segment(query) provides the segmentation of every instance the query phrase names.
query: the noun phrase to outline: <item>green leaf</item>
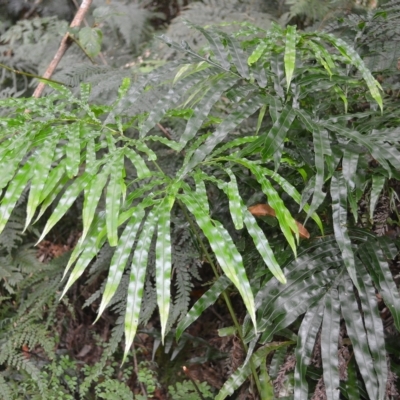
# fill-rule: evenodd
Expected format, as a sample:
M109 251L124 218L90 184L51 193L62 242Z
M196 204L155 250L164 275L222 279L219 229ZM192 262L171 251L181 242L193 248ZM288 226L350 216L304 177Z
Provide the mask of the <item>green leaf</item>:
M176 152L179 152L181 149L181 147L179 143L173 140L171 140L165 137L157 136L146 136L146 140L149 140L157 142L162 143L166 146L170 148Z
M280 114L278 118L271 129L268 133L265 139L263 147L261 151L262 156L263 160L269 160L280 147L283 143L290 128L295 118L296 114L292 106L287 104Z
M38 242L40 242L54 226L64 215L68 211L75 201L79 195L93 179L93 175L86 172L84 172L81 176L76 179L65 191L47 222L39 239Z
M386 139L382 140L382 136L376 136L372 134L365 135L357 131L351 130L346 127L342 126L336 122L334 122L332 117L332 121L327 121L321 120L320 124L324 126L328 129L354 141L356 143L366 147L372 155L390 175L392 172L392 164L395 169L400 169L400 153L395 146Z
M89 233L84 241L81 242L81 246L78 245L74 251L65 269L63 278L65 277L70 267L76 258L79 257L74 268L71 273L60 298L62 298L68 290L83 273L94 257L98 254L106 239L105 234L101 234L103 226L102 222L103 222L102 218L96 218Z
M66 145L66 172L69 178L71 179L78 174L80 162L81 140L81 123L75 123L68 126L68 141Z
M272 46L271 42L264 39L265 40L260 41L257 46L255 50L253 52L248 58L247 62L250 66L257 62L265 52L269 51L272 47Z
M207 91L195 106L193 115L189 120L179 142L182 149L186 145L188 141L195 137L196 134L206 119L215 103L220 99L222 94L236 84L237 80L230 75L224 74L219 74L219 75L212 77L211 84Z
M311 307L307 312L301 324L298 335L298 342L295 350L296 364L294 375L295 384L294 391L294 400L302 400L308 398L308 384L306 378L306 374L307 368L310 363L312 353L321 324L324 311L324 302L319 302Z
M309 210L308 211L308 216L316 210L322 203L326 195L322 190L325 178L324 163L324 155L330 156L332 154L330 146L331 142L327 131L320 128L318 122L314 122L311 116L303 110L295 110L298 116L306 127L313 135L313 139L315 159L315 166L317 173L315 179L315 183L312 202Z
M172 195L170 195L165 197L165 198L157 209L158 223L157 230L156 253L155 264L156 276L155 278L156 282L157 302L160 316L161 332L162 341L164 341L169 313L171 296L170 291L171 280L172 258L170 218L170 212L176 198Z
M297 41L296 26L288 26L286 29L286 36L285 49L284 60L286 77L287 87L287 92L289 92L290 85L295 67L296 59L296 43Z
M107 283L106 284L96 320L97 321L113 297L117 290L130 255L132 251L136 236L138 232L144 216L144 210L139 207L138 208L134 215L127 224L118 242L118 244L110 264L110 269L108 273Z
M254 175L256 179L261 186L263 193L267 196L269 205L275 210L280 227L294 254L296 254L296 246L292 232L295 232L298 237L298 229L295 221L284 204L281 198L269 180L265 178L263 168L256 164L245 159L241 159L239 162L251 171Z
M348 396L348 400L359 400L361 399L359 390L359 386L356 367L356 364L353 356L349 361L347 367L347 375L346 388Z
M280 175L274 171L268 169L263 167L264 174L268 176L280 185L283 190L300 205L301 203L301 195L294 186L293 186L285 179ZM322 234L324 231L322 221L316 213L312 213L311 217L317 224ZM310 213L309 211L310 207L307 203L303 207L306 212Z
M138 207L134 215L127 224L118 242L117 247L110 263L110 267L106 285L103 294L96 321L97 321L113 297L117 290L127 263L129 257L134 247L134 242L142 222L144 215L144 210Z
M335 65L330 55L327 51L320 43L312 41L313 40L308 40L305 42L306 46L310 47L313 56L315 57L328 73L331 78L332 76L332 71L335 67Z
M120 211L121 197L122 192L121 187L121 183L123 180L122 174L124 170L123 159L122 153L119 153L115 160L110 164L110 179L107 186L106 201L106 216L107 234L110 246L116 246L118 242L118 216Z
M58 165L51 169L51 170L46 180L45 185L41 191L39 203L42 203L55 189L63 177L68 178L65 174L65 159L58 164Z
M136 333L139 321L139 316L140 312L147 266L149 251L155 227L157 223L157 217L154 209L152 209L144 223L143 228L139 236L136 247L131 266L130 277L127 295L127 302L125 318L125 349L122 363L124 363L128 354Z
M317 34L320 36L329 43L330 43L338 49L342 55L346 57L360 72L362 76L366 82L372 96L378 104L383 113L383 105L382 98L380 92L382 89L378 82L373 76L358 53L347 43L343 40L332 35L328 34Z
M47 177L49 176L49 173L55 152L55 149L59 138L57 134L54 134L47 137L40 151L35 156L35 161L31 167L33 169L34 173L32 177L30 191L27 206L27 215L25 227L25 230L30 223L40 202L41 194L45 186Z
M252 367L257 368L262 364L266 364L266 358L272 351L277 350L292 344L292 342L287 341L285 342L272 342L265 345L261 347L253 354L248 362L237 369L229 378L224 384L215 398L215 400L222 400L231 395L239 388L250 375L252 371L251 369ZM269 398L263 398L263 400L269 400Z
M90 57L95 57L99 54L101 50L102 38L102 32L99 28L85 27L79 31L79 41L82 46Z
M55 175L52 175L52 172L56 170L56 168L51 172L46 183L46 185L42 192L41 197L41 204L40 209L35 222L39 220L43 215L48 208L48 207L52 205L62 191L70 180L64 172L65 167L62 165ZM48 182L49 186L46 186Z
M340 392L339 389L339 376L338 353L338 342L340 327L340 304L338 291L336 287L332 287L329 292L325 295L325 306L322 325L321 336L321 354L323 369L323 376L327 398L329 400L338 400Z
M355 187L355 179L357 168L359 158L359 154L347 148L343 151L342 168L342 173L344 178L346 182L349 186L349 188L354 189Z
M236 177L230 169L225 169L225 172L229 175L230 180L227 184L227 194L229 201L229 205L230 211L235 228L239 230L243 228L243 214L242 207L241 203L242 203L237 183Z
M388 372L386 356L385 341L385 336L382 319L379 312L377 301L375 288L372 282L371 277L365 267L361 262L357 262L357 271L360 276L359 282L361 290L358 292L360 297L363 314L363 318L368 340L369 349L374 362L373 366L376 373L379 385L379 393L378 400L384 400L385 398L386 383L388 378Z
M10 144L10 150L5 153L0 159L0 166L2 173L0 176L0 190L7 186L7 185L16 173L18 167L24 158L28 150L31 145L31 139L25 135L16 135L21 137L17 139L13 140L12 147Z
M4 194L0 204L0 234L4 229L6 224L9 219L14 208L28 182L31 178L34 172L32 166L37 160L34 154L27 161L17 172L7 188Z
M348 234L347 223L347 185L346 185L342 174L336 171L332 178L330 190L332 199L332 217L335 237L342 254L343 260L346 266L348 272L356 287L358 288L359 286L355 268L354 254L352 248L352 244Z
M201 70L188 77L183 79L179 81L173 86L168 90L167 94L156 103L150 112L148 117L144 123L140 128L140 138L144 138L147 133L162 119L168 109L172 109L178 102L188 91L192 87L196 87L201 81L207 77L206 72Z
M93 138L88 138L88 140L86 146L86 164L85 171L89 173L94 174L95 172L97 163L96 162L96 153L95 142Z
M236 147L238 147L244 144L251 143L257 141L259 138L255 136L249 136L247 137L243 137L235 139L234 139L223 145L216 148L212 153L210 157L211 158L216 158L217 155L225 153L227 150L232 149Z
M84 203L83 202L82 219L83 224L82 241L85 238L90 228L92 222L105 186L107 182L110 171L110 165L109 163L104 166L100 172L99 171L89 184L85 190Z
M278 98L283 101L285 98L285 96L282 84L285 77L284 64L283 56L279 53L272 52L270 56L270 64L271 72L273 73L272 77L274 85L274 89Z
M238 72L243 78L248 79L250 78L249 70L248 66L246 62L246 56L239 43L234 37L223 32L220 32L227 44L232 60L235 65Z
M216 33L211 30L205 29L197 25L187 22L186 22L189 26L193 27L202 33L206 38L210 45L210 47L216 59L220 64L223 69L229 70L230 66L230 63L228 59L228 54L221 40Z
M352 343L355 356L360 373L363 378L368 394L371 399L379 399L378 394L379 386L375 370L374 369L374 362L370 353L367 335L364 329L364 325L362 315L359 310L357 302L353 290L353 283L347 276L343 276L341 282L339 289L339 293L342 315L345 321L348 335Z
M218 127L194 153L191 159L184 169L182 175L186 174L202 161L210 154L217 144L221 143L230 132L243 121L264 105L266 98L257 92L251 96L249 92L244 102L243 100L232 113L228 116L225 119Z
M143 179L147 177L151 176L151 172L144 161L143 158L130 148L127 147L124 149L124 153L127 158L129 158L132 164L136 169L137 173L139 179Z
M396 328L400 331L400 299L399 292L392 276L386 257L380 248L376 246L376 243L372 242L367 242L360 248L359 257L367 268L375 285L376 285L378 291L383 298L386 305L389 309L393 317Z
M260 339L260 343L268 342L273 336L277 332L287 327L297 319L300 315L304 313L324 295L326 291L325 285L330 285L337 273L338 272L330 270L331 271L321 271L306 279L297 277L295 280L286 273L287 283L287 288L285 287L280 291L281 297L278 302L276 299L265 301L261 308L257 307L258 311L262 312L262 317L259 321L259 330L263 333Z
M185 193L178 196L194 216L197 223L209 241L212 249L222 269L226 275L232 282L238 290L254 325L256 327L254 300L250 284L247 277L241 256L231 238L229 234L221 224L217 221L211 220L208 214L203 208L203 204L207 199L202 199L194 193L185 189Z
M371 220L373 220L373 216L377 202L378 202L379 198L386 181L385 177L381 175L373 174L372 177L372 186L371 188L369 214Z
M245 208L243 210L244 222L249 233L253 240L256 247L258 251L262 257L265 263L274 276L282 283L286 283L286 279L279 265L264 233L257 223L255 219L251 213Z
M287 349L285 348L281 348L277 350L276 350L272 358L270 365L269 374L274 381L277 378L279 371L285 360L286 355L287 353Z
M208 215L210 211L209 206L206 187L205 184L205 180L208 178L212 179L212 177L209 177L200 170L196 170L194 174L193 173L193 178L195 182L196 188L196 193L199 197L200 198L205 199L202 204L203 211L204 210Z
M176 329L176 339L178 342L180 338L185 329L195 321L201 316L205 309L214 304L220 295L231 283L231 282L225 275L221 275L211 286L197 301L189 311L186 316L179 323Z

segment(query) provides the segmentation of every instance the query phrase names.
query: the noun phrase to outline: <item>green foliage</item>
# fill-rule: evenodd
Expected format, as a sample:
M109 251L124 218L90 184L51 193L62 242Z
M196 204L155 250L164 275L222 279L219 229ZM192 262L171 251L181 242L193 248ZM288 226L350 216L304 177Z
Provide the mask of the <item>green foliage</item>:
M46 393L46 385L40 370L40 366L35 357L35 348L41 348L46 356L53 360L55 356L55 333L52 329L55 321L55 315L59 302L57 292L63 287L60 282L66 261L66 256L47 264L42 264L37 260L33 251L23 247L19 249L19 263L21 271L21 278L15 291L19 295L13 298L17 305L15 309L2 307L2 323L0 329L0 363L7 368L3 373L5 381L1 384L5 387L10 385L15 379L13 375L19 370L27 375L27 379L35 382L35 393L41 396ZM62 302L68 307L69 303L66 299Z
M177 382L175 386L168 386L168 392L172 400L196 400L211 399L213 398L213 394L208 384L204 382L199 382L194 384L192 381L186 380L182 382ZM199 390L202 396L201 398L198 392ZM194 386L196 384L196 387Z
M153 397L156 389L157 387L157 378L156 374L154 370L150 368L150 366L148 362L140 362L138 366L138 378L137 376L138 381L144 385L148 396Z
M45 17L28 20L22 20L5 31L0 37L0 63L15 70L38 75L41 70L51 61L52 54L48 52L51 48L55 52L63 35L67 30L67 25L66 21L60 21L54 17ZM32 84L27 77L11 71L2 68L2 73L0 79L0 98L11 97L16 97L29 94L29 91Z
M41 381L45 382L45 388L44 392L39 394L38 379L26 378L14 389L14 394L6 398L11 399L28 398L32 400L46 399L53 400L74 400L78 394L82 398L88 398L89 393L82 388L79 382L81 375L86 376L90 374L92 369L97 366L85 366L80 373L78 364L67 356L61 356L43 367L40 371L39 376ZM111 400L116 398L124 400L133 400L133 394L126 383L132 373L132 368L125 368L120 375L119 379L116 378L117 368L116 364L106 366L103 370L102 375L94 390L94 396L90 395L90 398Z
M383 91L359 54L346 41L327 33L297 31L293 26L283 28L273 23L268 31L246 23L204 28L188 23L208 45L200 52L163 35L162 40L182 57L131 81L125 77L117 92L105 103L92 103L90 84L81 84L79 96L60 85L49 83L54 92L42 99L8 99L0 102L2 108L0 156L1 179L0 226L4 230L21 196L28 190L26 227L41 218L46 219L39 241L43 239L77 201L82 203L83 232L66 266L64 294L87 271L98 275L107 265L109 273L101 288L87 303L100 298L99 317L108 306L120 315L104 358L87 376L82 386L87 389L100 376L109 356L125 333L124 361L128 355L140 322L148 320L156 305L159 311L162 341L177 321L176 338L222 293L230 304L225 291L230 284L239 293L247 313L243 326L235 326L247 349L246 361L225 384L216 398L227 398L252 374L262 398L272 398L274 390L265 361L270 351L278 354L295 343L294 397L308 398L312 349L320 339L324 382L328 398L339 398L338 385L345 396L363 383L369 399L384 399L388 372L383 331L374 291L379 292L393 316L397 330L400 326L400 307L398 291L386 263L398 253L394 245L354 227L359 221L359 201L369 197L367 215L373 218L377 200L389 178L399 179L400 155L398 148L398 108L385 115ZM216 281L188 313L190 282L201 256L213 267ZM347 365L347 379L339 375L338 343L344 338L339 326L342 314L356 362ZM260 199L274 209L274 224L261 221L247 209ZM315 221L307 224L313 238L325 230L333 234L300 245L298 218ZM149 389L150 375L145 367L139 376ZM171 296L174 271L178 290ZM190 232L183 240L179 233L182 226ZM183 257L182 242L192 243ZM296 322L299 327L297 335L289 330ZM375 169L368 163L373 159L379 164ZM324 226L316 211L323 211ZM285 336L290 341L274 341Z

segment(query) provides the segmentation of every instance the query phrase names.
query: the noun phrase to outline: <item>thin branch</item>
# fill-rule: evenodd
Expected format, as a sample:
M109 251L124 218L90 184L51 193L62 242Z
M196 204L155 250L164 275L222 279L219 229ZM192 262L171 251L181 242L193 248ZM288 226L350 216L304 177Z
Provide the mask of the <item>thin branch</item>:
M72 42L68 31L64 36L59 47L59 48L44 74L42 78L48 79L52 76L60 61ZM71 28L80 26L83 20L91 5L92 0L83 0L81 4L79 9L70 25ZM32 96L38 98L39 98L44 90L45 84L44 82L40 82Z
M172 140L172 137L166 129L159 123L157 123L157 126L169 140Z
M0 68L3 68L7 70L16 74L33 78L40 79L44 80L48 82L51 82L65 86L69 86L67 84L55 80L49 79L44 78L44 77L26 72L14 69L4 64L0 63Z

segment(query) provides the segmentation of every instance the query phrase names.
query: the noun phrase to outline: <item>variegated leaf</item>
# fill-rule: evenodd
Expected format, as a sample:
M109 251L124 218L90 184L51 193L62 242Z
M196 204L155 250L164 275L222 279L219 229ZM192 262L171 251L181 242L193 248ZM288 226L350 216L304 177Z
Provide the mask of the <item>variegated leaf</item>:
M131 265L130 277L127 295L127 301L125 317L125 346L123 360L124 362L128 354L136 334L139 321L139 317L143 295L147 264L149 251L153 236L155 227L157 223L157 217L155 214L154 209L152 209L146 219L139 236Z
M121 182L123 179L123 171L124 167L123 163L124 159L121 152L110 165L110 179L107 186L106 197L106 215L107 235L110 246L116 246L118 242L118 217L120 210L122 190L121 189Z
M144 215L144 210L138 207L133 216L128 222L118 242L118 244L110 264L109 272L105 288L103 294L100 306L99 307L97 320L101 315L111 300L117 290L127 263L129 257L134 247L134 242L142 222Z
M84 240L90 228L92 222L101 197L105 186L107 182L110 171L110 164L106 163L102 170L96 174L96 175L85 190L84 202L83 206L82 215L83 229L82 236L82 240Z
M255 327L256 327L254 300L252 292L243 264L242 258L231 238L229 234L221 224L217 221L212 221L203 207L204 199L200 198L193 193L185 189L185 193L178 196L194 216L197 223L209 241L212 249L222 269L227 276L237 288L243 300L247 310Z
M286 77L287 89L289 93L290 85L295 67L296 59L296 44L297 40L296 27L291 25L286 28L286 38L285 49L284 60Z
M48 220L38 241L39 243L54 226L64 215L68 211L79 195L93 179L93 175L89 174L85 172L70 185L65 191L58 203L52 214Z
M170 212L175 199L174 196L166 196L164 200L157 209L158 222L157 229L156 254L155 264L156 272L156 282L157 302L159 310L161 327L161 337L163 341L166 334L166 330L170 307L170 301L171 297L170 292L171 279L172 261L171 234L170 229Z
M214 304L220 295L231 283L231 281L225 275L221 275L213 284L199 299L188 312L185 318L180 321L176 329L176 340L178 341L186 328L200 317L205 309Z
M332 178L330 190L332 199L332 215L335 238L342 253L343 259L348 272L356 287L358 287L358 281L356 273L354 255L350 238L349 238L347 226L347 186L344 181L343 175L338 172L336 172Z
M40 202L41 194L45 186L47 178L50 172L51 166L55 151L55 148L58 142L58 134L50 135L44 142L42 147L35 157L35 162L32 167L34 173L32 178L29 196L27 206L27 217L25 226L25 230L30 223Z
M1 200L0 207L0 233L2 232L6 224L9 219L14 208L23 191L31 178L34 172L32 166L37 160L34 154L17 172L4 194Z
M68 126L68 131L67 135L68 139L65 152L66 152L66 173L70 179L77 175L79 168L80 163L81 141L81 123L77 122Z

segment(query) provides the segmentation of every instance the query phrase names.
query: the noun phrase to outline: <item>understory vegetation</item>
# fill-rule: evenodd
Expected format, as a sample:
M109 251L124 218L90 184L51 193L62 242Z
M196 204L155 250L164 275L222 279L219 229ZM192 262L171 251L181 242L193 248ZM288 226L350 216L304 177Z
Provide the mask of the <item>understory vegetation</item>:
M21 8L11 1L0 23L0 268L0 397L6 399L327 399L398 400L400 365L399 233L400 229L400 91L400 1L238 1L234 0L102 2L95 0L82 28L67 28L76 10L66 1L65 15L56 14L47 3L27 3ZM40 79L67 31L71 47L50 79ZM42 96L33 93L40 80L47 85Z

